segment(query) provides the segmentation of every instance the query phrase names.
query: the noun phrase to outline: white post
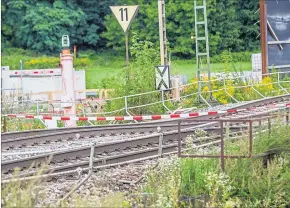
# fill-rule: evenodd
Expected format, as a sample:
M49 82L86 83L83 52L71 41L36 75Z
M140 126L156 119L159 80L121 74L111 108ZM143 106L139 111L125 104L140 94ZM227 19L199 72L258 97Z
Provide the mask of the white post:
M64 108L64 112L65 116L75 116L76 114L75 97L74 75L73 64L73 55L71 54L70 53L69 49L64 49L62 54L61 55L61 63L62 83L62 102L61 106ZM65 127L76 127L76 121L72 120L67 120L69 121L65 121Z

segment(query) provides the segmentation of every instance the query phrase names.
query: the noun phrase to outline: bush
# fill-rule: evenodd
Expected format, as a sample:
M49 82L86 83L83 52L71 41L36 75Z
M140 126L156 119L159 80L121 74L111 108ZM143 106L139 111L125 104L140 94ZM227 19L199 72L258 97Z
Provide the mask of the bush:
M24 67L27 69L41 69L54 68L58 68L59 66L60 59L59 58L51 57L40 57L42 58L37 58L29 60L24 62Z
M290 195L290 188L289 184L290 178L290 154L279 154L270 161L268 161L266 167L262 158L230 159L226 160L225 174L219 170L220 162L216 159L193 159L189 158L183 159L178 158L160 162L158 168L150 169L146 175L146 182L140 191L147 194L146 207L161 205L163 207L189 207L189 204L175 203L185 197L196 199L202 196L209 196L209 199L204 198L202 205L215 208L222 207L268 207L284 207L289 203ZM255 153L260 153L276 147L289 148L289 126L281 124L278 121L278 125L272 126L272 133L266 132L259 133L254 143L254 148ZM248 138L246 135L245 139L236 141L226 141L227 155L240 155L247 154L248 148ZM176 182L172 184L171 180ZM144 204L144 201L139 202Z
M251 55L256 52L252 52L248 51L242 52L230 52L226 50L219 54L214 56L210 58L211 63L219 63L223 62L224 57L227 53L229 57L229 61L230 63L237 62L251 62Z
M16 48L10 47L12 48L3 48L5 49L1 50L2 54L2 56L17 55L30 56L36 56L38 53L35 52L30 50L25 50L21 48Z
M78 59L74 60L74 67L75 69L79 68L78 69L82 67L87 67L91 65L90 60L89 62L89 58L76 58Z
M130 50L134 60L130 64L130 66L126 67L119 76L108 79L102 80L102 88L107 88L114 89L110 95L113 98L131 95L153 91L155 91L155 74L154 65L158 65L159 59L159 55L158 51L150 41L140 41L135 33L132 40L133 44ZM133 106L142 105L152 103L160 101L160 92L154 93L140 96L128 97L128 107ZM149 114L157 112L163 112L163 108L161 104L147 106L141 109L132 109L133 114ZM114 101L107 102L105 107L107 111L119 110L124 108L124 99L112 100Z
M55 68L59 68L60 58L56 56L38 56L38 54L32 51L19 48L5 48L5 49L2 55L2 66L10 66L11 71L12 70L19 70L20 68L20 60L24 61L23 62L23 69L40 69ZM88 56L83 58L81 57L74 60L74 68L77 69L91 66L92 64L90 60L89 61L90 56L92 56L96 54L96 53L92 51L85 52L91 55Z

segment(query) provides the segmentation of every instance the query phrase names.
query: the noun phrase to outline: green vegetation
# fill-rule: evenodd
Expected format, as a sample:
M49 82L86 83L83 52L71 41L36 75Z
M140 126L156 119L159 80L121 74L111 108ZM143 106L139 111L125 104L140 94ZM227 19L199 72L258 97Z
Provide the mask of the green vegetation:
M113 100L106 102L104 108L105 112L110 112L114 111L113 115L127 115L125 108L125 101L123 96L133 95L141 93L149 93L136 96L131 96L127 97L127 104L128 112L133 115L164 113L168 110L162 105L160 92L155 92L155 78L154 65L158 65L159 59L159 54L153 43L149 41L140 41L135 34L131 48L132 58L129 67L122 66L123 61L120 57L107 54L100 56L93 51L86 51L79 54L77 60L87 60L87 62L78 62L85 65L75 69L85 69L87 73L87 88L114 89L108 93ZM246 101L258 99L262 97L257 91L264 96L275 96L285 93L278 84L273 84L277 79L277 75L271 75L263 79L261 83L251 80L243 80L239 78L227 78L224 83L219 76L212 77L211 84L214 91L212 95L219 103L224 104L235 102L234 98L239 101ZM205 107L197 101L197 80L192 73L188 80L190 85L184 87L181 96L187 96L178 101L173 100L164 102L168 109L174 110L178 108L197 107ZM240 64L234 62L242 59L247 56L243 53L235 54L224 51L219 58L223 62L219 64L212 64L217 67L215 71L234 72L240 72L243 65L247 67L248 63ZM17 126L13 124L13 119L8 119L7 123L12 122L10 127L6 131L29 129L40 128L44 127L39 122L27 121ZM172 60L172 71L180 73L178 66L189 73L190 61ZM109 67L111 63L120 69L110 68L112 72L109 75L107 71L103 80L99 72L94 76L95 71L92 65L95 64L101 67ZM33 63L40 64L50 64L50 62L44 63L44 60L53 60L56 58L40 58L24 61L32 65ZM288 90L290 90L289 80L289 76L280 77L281 85ZM203 97L209 99L209 89L207 85L202 88ZM29 110L35 112L35 105L33 110L29 105L25 110ZM165 94L165 100L169 100L169 95ZM252 81L256 91L251 87ZM9 54L4 56L4 61L7 56L12 56ZM80 125L87 125L83 121ZM9 106L4 109L10 110ZM82 112L77 115L83 116ZM183 67L187 64L188 68ZM226 92L223 88L226 87Z
M106 78L111 78L120 74L126 69L125 62L125 58L117 54L108 53L107 51L97 53L91 50L87 50L78 52L76 61L74 59L74 66L76 70L84 69L86 72L86 78L87 88L100 88L102 80ZM22 60L24 69L36 69L59 68L59 57L39 54L30 50L25 50L17 48L7 48L2 55L2 66L10 66L11 70L20 70L20 60ZM252 67L250 61L251 53L247 52L243 53L230 53L224 50L223 54L212 57L211 70L214 72L218 72L225 71L225 68L228 68L228 71L246 71L251 70ZM196 76L196 69L195 58L188 60L182 60L177 57L172 57L171 66L171 74L173 75L177 74L186 75L188 80L189 80ZM136 58L133 50L131 52L132 56L130 62L135 68L137 65ZM225 54L228 56L228 66L224 64ZM146 67L154 69L154 65L153 62ZM155 65L158 65L158 61L156 61ZM134 43L132 43L132 47L134 47ZM157 49L155 49L155 50L157 54Z
M211 208L230 207L250 207L261 208L284 207L289 204L290 192L289 179L290 181L290 157L289 153L283 152L266 161L261 158L245 159L226 159L225 173L220 170L220 161L217 159L180 159L175 157L160 159L158 167L153 167L147 171L144 184L138 190L131 193L133 196L127 196L126 198L124 193L118 192L101 199L97 197L93 202L77 194L73 194L70 200L60 204L46 205L50 207L113 207L117 206L128 207L132 207L134 203L140 207L173 207L178 208L189 207L194 203L196 207L206 206ZM45 189L40 188L45 184L40 178L29 181L18 181L18 171L13 178L17 180L6 184L2 184L2 200L1 205L5 207L35 207L45 196ZM261 130L254 140L254 153L256 154L280 147L290 150L289 130L289 126L277 121L272 127L271 132ZM244 137L233 141L226 140L225 146L227 154L238 155L244 155L248 154L248 136L244 135ZM37 175L41 175L46 166L42 167ZM187 140L188 146L192 145L190 138ZM189 152L193 154L197 150L190 149ZM216 148L213 152L217 153L220 148Z
M174 157L170 160L167 159L160 162L157 168L149 170L146 176L146 182L139 192L141 193L139 203L144 206L163 207L188 207L195 200L195 206L200 206L205 205L212 208L223 207L284 207L289 204L290 194L290 188L289 184L290 176L290 155L286 152L277 155L273 158L265 163L262 158L252 159L226 159L225 173L220 171L220 162L216 159L179 159ZM290 151L289 126L277 122L269 135L268 131L259 133L254 143L254 150L255 154L282 147ZM233 155L243 155L248 154L248 139L245 135L244 139L233 142L226 142L227 153ZM146 201L142 196L146 195ZM191 154L195 150L190 150ZM183 199L192 199L191 201Z
M93 49L97 51L104 49L112 49L116 52L124 52L124 37L122 29L109 8L110 5L141 5L138 14L132 25L130 32L130 37L131 45L133 33L137 33L140 39L149 40L157 46L159 41L158 34L158 22L157 1L145 0L112 0L100 1L84 0L80 1L62 0L45 0L41 1L35 0L1 0L2 24L1 32L2 42L2 51L5 51L7 47L17 47L25 49L30 49L37 52L58 55L61 48L61 39L62 35L66 34L70 35L71 45L77 45L78 50ZM226 50L231 50L232 52L253 51L259 49L259 39L255 39L259 33L259 27L253 24L259 20L259 14L254 12L258 9L258 0L231 1L225 0L207 0L209 39L211 56L217 55ZM176 56L184 58L190 58L195 56L195 43L191 38L194 33L194 5L193 1L186 1L166 0L166 14L167 36L171 53Z

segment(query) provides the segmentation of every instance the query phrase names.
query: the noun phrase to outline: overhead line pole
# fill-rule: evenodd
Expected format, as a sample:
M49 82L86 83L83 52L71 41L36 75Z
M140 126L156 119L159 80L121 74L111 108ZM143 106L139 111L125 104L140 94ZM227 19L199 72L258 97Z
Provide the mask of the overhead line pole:
M166 32L165 15L165 1L163 0L158 0L158 9L159 25L159 29L160 45L160 49L161 65L166 65L167 63L167 55L166 38Z
M267 31L267 24L266 7L265 0L260 0L260 22L261 40L261 52L262 70L262 75L267 74L268 70L268 56Z

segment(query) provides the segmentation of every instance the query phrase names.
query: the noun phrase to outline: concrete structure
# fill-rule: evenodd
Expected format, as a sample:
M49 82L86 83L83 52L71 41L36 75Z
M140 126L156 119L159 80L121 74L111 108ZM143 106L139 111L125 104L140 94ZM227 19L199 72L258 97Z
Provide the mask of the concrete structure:
M43 69L39 70L23 70L23 89L25 97L24 99L35 100L61 100L61 93L63 89L62 84L61 69ZM21 97L21 74L20 70L9 70L9 67L2 67L2 84L1 88L3 95L8 95L11 93L17 94ZM85 71L84 70L80 71L74 71L74 83L76 91L84 91L76 93L76 99L86 99L85 89L86 91L86 86Z
M62 96L61 100L62 102L61 107L64 108L64 112L65 116L75 116L76 114L76 107L75 100L76 102L75 88L74 79L75 81L73 66L73 55L71 54L70 53L69 49L65 49L62 51L61 58L61 64L62 84ZM76 127L76 121L72 120L68 120L70 121L65 121L65 126L68 127Z

